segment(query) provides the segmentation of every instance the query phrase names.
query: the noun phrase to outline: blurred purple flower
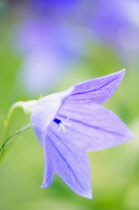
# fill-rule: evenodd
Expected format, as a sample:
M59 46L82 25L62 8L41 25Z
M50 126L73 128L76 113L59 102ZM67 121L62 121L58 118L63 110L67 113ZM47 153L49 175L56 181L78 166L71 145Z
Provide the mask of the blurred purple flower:
M80 195L88 198L92 198L90 179L90 172L88 158L86 152L89 151L95 151L107 148L121 144L131 139L132 135L124 123L113 113L102 106L101 105L110 98L120 84L125 71L123 70L103 77L90 80L72 87L65 91L47 96L39 100L33 107L31 117L31 121L34 125L34 130L44 150L45 158L45 167L44 178L42 186L43 188L48 187L52 182L55 171L73 191Z
M121 53L126 53L127 55L130 51L130 55L131 55L133 51L139 49L139 0L132 0L134 1L126 0L121 1L119 0L112 0L114 1L108 0L99 0L95 2L95 3L92 22L93 29L96 34L97 39L98 37L102 40L107 44L110 45L119 50L121 50Z
M50 1L42 0L29 0L20 2L19 6L16 10L20 17L20 28L18 29L16 42L20 51L24 55L24 59L20 73L20 82L22 79L23 85L27 92L34 95L38 95L42 92L54 86L60 79L62 74L65 74L67 70L72 69L73 65L76 62L84 56L87 48L93 41L94 37L100 41L100 40L116 49L121 56L130 55L134 52L139 49L139 0L125 0L121 1L117 0L112 1L110 0L87 1L71 0L66 1L62 0L58 1L54 0Z
M24 55L24 59L23 64L21 68L20 75L20 79L22 79L24 87L25 87L28 93L35 94L39 94L43 91L52 87L60 79L61 75L71 68L74 62L79 60L84 54L84 49L92 38L88 31L84 30L83 21L85 21L82 16L86 14L86 9L79 0L57 1L48 1L30 0L24 9L22 7L21 17L23 19L18 30L18 37L19 41L17 45L20 50ZM26 18L24 14L26 10Z

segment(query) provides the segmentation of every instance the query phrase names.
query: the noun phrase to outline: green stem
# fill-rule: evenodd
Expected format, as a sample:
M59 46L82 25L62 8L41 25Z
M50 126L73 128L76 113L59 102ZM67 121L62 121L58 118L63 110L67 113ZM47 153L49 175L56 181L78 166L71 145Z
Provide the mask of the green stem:
M20 107L24 109L25 114L30 115L32 111L32 107L36 104L37 100L32 100L30 101L25 102L23 101L17 102L11 106L11 108L9 110L7 117L4 122L4 130L3 134L2 139L0 142L0 155L1 155L7 145L7 144L12 137L17 134L23 131L28 128L34 126L30 124L29 124L25 126L19 130L9 137L8 138L9 132L9 130L10 126L13 113L15 109Z
M22 103L24 102L16 102L16 103L12 105L8 113L7 117L4 122L4 130L3 134L2 139L0 142L0 148L2 148L7 137L8 137L10 125L13 113L13 111L17 108L22 107Z
M4 151L7 145L12 138L16 135L24 131L24 130L28 130L27 129L32 127L34 125L30 123L26 125L14 133L5 140L1 148L0 149L0 154Z

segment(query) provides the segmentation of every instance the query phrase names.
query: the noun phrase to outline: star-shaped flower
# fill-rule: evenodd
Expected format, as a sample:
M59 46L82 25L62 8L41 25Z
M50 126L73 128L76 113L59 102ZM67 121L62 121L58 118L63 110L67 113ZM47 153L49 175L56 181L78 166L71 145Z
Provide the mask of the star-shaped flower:
M55 171L74 192L88 198L92 198L92 194L90 180L90 172L88 158L86 152L89 151L95 151L107 148L121 144L131 139L132 135L124 123L113 113L102 106L101 105L111 97L119 85L124 75L125 70L102 77L90 80L72 87L65 91L53 94L45 97L41 99L33 106L31 116L31 121L34 125L35 132L43 148L45 156L45 167L44 178L42 186L43 188L48 187L52 182Z

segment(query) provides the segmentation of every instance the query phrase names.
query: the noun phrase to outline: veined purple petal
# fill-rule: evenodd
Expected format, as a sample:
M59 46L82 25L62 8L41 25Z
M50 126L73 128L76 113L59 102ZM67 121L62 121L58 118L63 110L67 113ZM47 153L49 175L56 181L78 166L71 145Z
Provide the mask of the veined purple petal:
M65 103L62 107L58 114L56 118L61 120L62 121L68 119L69 126L65 126L66 130L65 134L63 131L58 132L58 127L59 126L54 123L53 128L57 134L59 138L59 139L64 140L67 145L71 144L77 146L80 150L89 151L94 151L104 149L118 145L128 141L133 138L132 134L131 133L125 124L113 113L100 105L94 104L85 104L79 105L81 104L68 105Z
M54 175L54 170L52 161L50 148L49 145L49 141L46 140L45 135L46 137L46 132L44 132L41 130L37 128L39 127L35 126L34 125L34 130L36 135L38 138L38 139L42 146L44 151L44 157L45 165L44 176L43 183L41 187L43 188L47 187L52 183Z
M90 103L94 103L101 104L108 100L116 90L120 84L124 75L125 71L126 70L121 70L121 71L98 78L90 80L74 86L74 89L71 95L67 100L67 103L72 104L81 103L79 104Z
M49 142L46 138L44 144L44 148L45 164L45 168L44 175L43 184L41 186L42 188L46 188L47 187L52 183L54 175L54 171L52 159L51 149L49 145Z
M86 155L84 151L80 151L74 144L67 144L66 139L60 139L58 133L57 131L56 133L52 122L52 124L49 127L47 135L46 140L49 141L50 147L51 145L50 149L52 156L54 169L56 172L72 190L78 194L91 199L92 197L91 187L90 180L90 172L87 155Z

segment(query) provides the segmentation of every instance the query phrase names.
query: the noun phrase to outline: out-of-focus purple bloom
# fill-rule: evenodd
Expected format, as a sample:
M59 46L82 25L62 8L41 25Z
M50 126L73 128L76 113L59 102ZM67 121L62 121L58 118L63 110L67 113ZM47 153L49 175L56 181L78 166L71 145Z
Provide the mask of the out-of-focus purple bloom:
M28 93L38 95L58 82L62 74L66 73L67 70L72 68L73 64L84 56L87 48L93 40L93 38L100 40L116 49L120 52L120 55L130 55L134 52L139 49L139 1L137 0L129 1L131 0L125 0L121 1L117 0L112 1L110 0L87 1L71 0L66 1L62 0L58 1L32 0L22 1L17 9L20 19L19 23L20 27L17 32L17 37L16 42L20 51L24 56L24 60L21 69L20 79L23 81L23 84Z
M48 0L49 1L44 0L38 1L40 0L30 0L31 6L32 8L37 10L37 12L44 13L44 16L46 12L53 12L53 15L57 15L59 12L61 17L61 12L63 12L67 15L69 11L73 11L76 6L81 1L77 0L66 0L68 1L62 0L57 1L55 0L50 0L52 1Z
M52 182L55 171L74 192L88 198L92 198L90 179L90 172L87 154L85 153L88 151L95 151L107 148L121 144L131 139L132 135L124 123L113 113L102 106L101 105L110 98L120 84L125 72L123 69L122 71L102 77L91 80L85 82L74 86L65 91L47 96L39 100L32 108L31 121L34 125L35 132L43 148L45 156L45 167L44 178L42 186L43 188L48 187Z
M17 32L18 36L18 48L24 55L24 59L23 64L21 68L21 72L20 76L27 91L35 95L51 87L58 81L62 74L66 72L72 66L74 62L79 60L83 56L85 51L85 47L90 43L91 36L88 30L84 30L83 19L82 15L86 13L86 9L83 7L81 2L77 0L75 1L72 0L68 1L45 1L31 0L27 5L26 17L24 17L24 10L21 12L22 22L20 22L20 27Z
M93 30L96 34L97 38L101 38L106 44L110 45L119 50L120 49L122 54L123 53L130 53L138 49L139 49L139 1L137 0L129 1L131 0L122 0L124 1L116 0L99 0L95 2L93 15L92 24Z

